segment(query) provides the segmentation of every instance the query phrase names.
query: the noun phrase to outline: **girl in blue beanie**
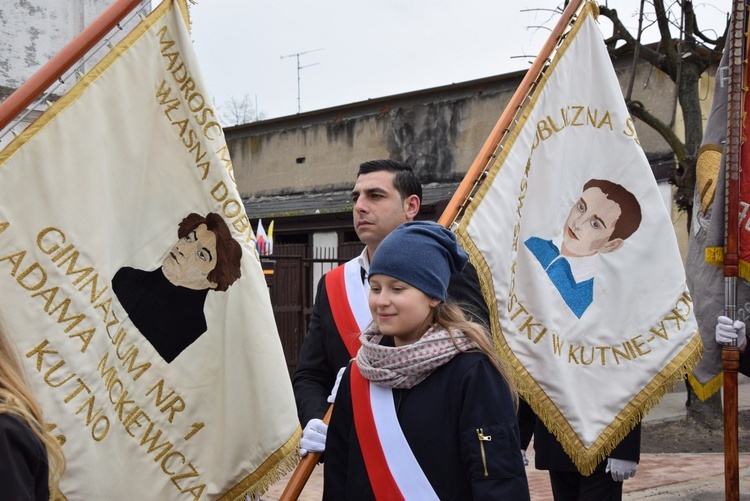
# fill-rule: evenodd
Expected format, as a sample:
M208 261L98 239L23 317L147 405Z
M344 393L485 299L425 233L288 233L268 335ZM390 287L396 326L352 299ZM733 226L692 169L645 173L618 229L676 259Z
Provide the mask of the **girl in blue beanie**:
M462 270L469 258L458 245L452 232L434 222L403 223L380 243L373 257L368 278L370 286L369 304L374 322L361 336L362 347L341 379L328 432L325 459L323 500L403 499L408 500L530 500L516 417L517 396L482 326L467 320L459 306L445 301L449 276Z

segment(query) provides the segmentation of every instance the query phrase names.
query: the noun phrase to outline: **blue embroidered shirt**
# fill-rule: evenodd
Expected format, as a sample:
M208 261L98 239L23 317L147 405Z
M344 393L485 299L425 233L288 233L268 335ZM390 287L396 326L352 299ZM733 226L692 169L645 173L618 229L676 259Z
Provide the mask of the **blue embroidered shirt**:
M529 237L524 243L540 263L572 312L580 319L593 300L593 277L580 282L576 282L571 266L567 259L560 255L559 248L550 240L545 240L538 237Z

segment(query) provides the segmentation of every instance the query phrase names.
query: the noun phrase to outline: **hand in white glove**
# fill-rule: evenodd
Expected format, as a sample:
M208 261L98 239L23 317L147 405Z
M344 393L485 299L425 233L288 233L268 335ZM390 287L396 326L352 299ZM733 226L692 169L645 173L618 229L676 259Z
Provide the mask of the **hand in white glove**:
M341 380L346 368L346 366L339 369L334 386L327 400L328 403L334 403L335 399Z
M608 458L607 466L605 471L611 474L614 481L621 482L635 476L637 468L637 464L635 461L615 459L616 458Z
M308 422L303 431L302 437L300 441L300 456L303 457L309 452L320 453L324 452L328 426L321 420L316 418L313 418Z
M525 450L521 449L521 453L523 461L524 466L528 466L529 465L529 461L527 457L526 452Z
M736 346L742 347L746 339L746 328L745 323L739 320L732 321L729 317L723 316L718 316L715 334L716 342L723 345L731 345L736 339Z

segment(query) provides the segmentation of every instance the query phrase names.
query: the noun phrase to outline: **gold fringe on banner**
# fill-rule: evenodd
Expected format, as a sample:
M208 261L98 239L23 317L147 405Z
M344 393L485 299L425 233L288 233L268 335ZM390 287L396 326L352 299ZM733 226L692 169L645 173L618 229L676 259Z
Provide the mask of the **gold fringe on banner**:
M724 263L724 247L706 247L705 252L705 261L710 264L714 265L718 267L722 267ZM739 265L738 274L739 278L750 281L750 263L744 260L740 260Z
M692 373L688 375L688 380L693 391L700 401L704 401L722 389L723 385L723 372L721 372L713 378L710 381L703 385L694 377Z
M273 454L269 456L266 460L256 471L249 475L218 499L218 501L244 501L247 495L251 501L259 501L264 493L283 476L293 471L300 461L299 450L299 443L302 433L299 427L295 434L280 448Z

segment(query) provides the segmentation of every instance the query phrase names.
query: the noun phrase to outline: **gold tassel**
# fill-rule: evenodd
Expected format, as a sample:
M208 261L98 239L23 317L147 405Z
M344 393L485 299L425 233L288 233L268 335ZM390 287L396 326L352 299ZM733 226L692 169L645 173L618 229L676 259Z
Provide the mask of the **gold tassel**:
M586 7L590 9L594 20L598 21L598 19L600 12L599 5L597 1L593 0L588 0L590 1L586 2Z
M724 263L724 247L705 247L705 261L710 264L720 267L722 267ZM738 276L745 280L750 280L750 263L744 260L739 260L739 267Z
M249 489L235 497L233 501L244 501L247 497L251 501L260 501L264 493L283 476L293 471L299 462L299 452L298 448L296 454L291 454L285 457L277 466L274 470L270 471L265 475Z
M688 374L688 380L693 391L700 401L704 401L719 391L723 386L723 373L721 372L713 377L710 381L705 384L701 384L692 374Z
M705 247L705 261L710 264L717 266L723 266L724 252L724 247Z

